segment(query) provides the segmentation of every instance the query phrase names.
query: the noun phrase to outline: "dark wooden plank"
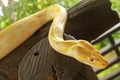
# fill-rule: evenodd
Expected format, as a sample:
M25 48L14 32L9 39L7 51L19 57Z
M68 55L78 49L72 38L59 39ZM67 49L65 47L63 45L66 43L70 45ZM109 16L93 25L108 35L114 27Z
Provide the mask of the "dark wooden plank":
M95 74L91 69L90 67L78 62L75 60L69 57L62 55L59 53L53 50L50 46L47 38L46 38L44 39L43 39L37 43L34 47L29 50L21 62L19 69L19 79L22 80L49 80L49 78L55 78L55 80L98 80L96 76L95 75ZM65 36L69 39L70 36Z
M90 41L96 38L109 29L117 23L119 22L119 20L118 16L115 12L111 10L111 4L109 0L81 0L81 2L80 2L74 6L72 8L68 9L68 20L65 32L66 33L71 35L78 39L84 39Z
M97 38L95 40L91 41L92 44L96 44L96 43L101 41L105 38L114 33L115 33L115 32L120 30L120 23L117 24L105 32Z
M19 74L20 78L18 79L23 80L46 80L49 72L50 72L52 68L51 64L52 66L54 59L55 61L55 56L54 56L52 51L51 50L50 45L49 47L48 42L45 42L44 39L43 40L39 42L31 49L29 51L25 56L20 65L19 70Z
M3 79L4 80L18 80L18 68L21 61L24 56L28 50L30 50L33 45L34 47L34 43L35 44L47 35L48 32L47 32L49 28L49 27L45 25L44 28L42 28L35 33L31 38L26 41L20 46L13 51L7 56L1 60L0 61L0 77L4 77L6 79ZM0 80L3 80L1 78ZM43 35L38 35L41 34Z

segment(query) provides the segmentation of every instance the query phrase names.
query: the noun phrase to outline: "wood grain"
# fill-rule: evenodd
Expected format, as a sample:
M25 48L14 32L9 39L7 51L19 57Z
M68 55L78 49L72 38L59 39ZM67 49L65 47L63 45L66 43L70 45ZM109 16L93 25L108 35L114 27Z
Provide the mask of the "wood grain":
M35 46L34 46L29 50L21 62L19 69L19 79L22 80L47 80L51 79L56 80L98 80L96 76L95 75L95 74L91 69L90 67L76 61L75 59L62 55L59 53L53 50L50 46L47 38L40 40ZM72 40L73 37L65 35L66 38L69 39L71 38Z

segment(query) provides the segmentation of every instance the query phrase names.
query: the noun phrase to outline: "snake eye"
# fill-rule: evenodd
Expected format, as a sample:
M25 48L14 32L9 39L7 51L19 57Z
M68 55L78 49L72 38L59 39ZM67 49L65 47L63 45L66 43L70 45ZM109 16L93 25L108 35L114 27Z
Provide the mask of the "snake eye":
M90 59L89 59L91 62L94 61L94 56L90 56Z

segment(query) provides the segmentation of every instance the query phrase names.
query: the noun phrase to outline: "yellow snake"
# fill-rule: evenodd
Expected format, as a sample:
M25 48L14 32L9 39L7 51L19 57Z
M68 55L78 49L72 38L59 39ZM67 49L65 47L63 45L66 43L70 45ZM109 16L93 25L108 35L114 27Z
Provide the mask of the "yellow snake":
M99 53L90 43L84 40L64 40L63 37L64 30L64 26L66 22L67 16L66 10L61 6L57 4L56 4L49 6L49 7L38 12L22 19L16 22L4 29L0 32L0 59L4 58L7 55L12 51L26 40L35 32L43 25L48 22L48 21L53 20L52 24L51 24L48 36L49 42L52 48L58 52L64 55L66 55L75 59L80 62L91 66L96 68L101 69L106 67L108 63Z

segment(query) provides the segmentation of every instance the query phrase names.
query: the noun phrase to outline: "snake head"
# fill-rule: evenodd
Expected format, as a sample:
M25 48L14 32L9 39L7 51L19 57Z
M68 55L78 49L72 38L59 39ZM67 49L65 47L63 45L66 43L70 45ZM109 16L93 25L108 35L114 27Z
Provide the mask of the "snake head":
M78 40L78 42L75 46L71 47L71 51L69 52L73 52L71 54L74 58L83 63L89 65L98 69L102 69L106 67L108 65L108 61L101 55L100 54L93 46L91 46L93 45L88 42L84 40Z

